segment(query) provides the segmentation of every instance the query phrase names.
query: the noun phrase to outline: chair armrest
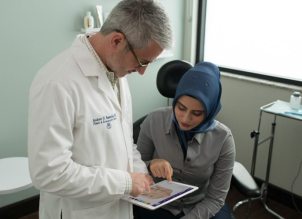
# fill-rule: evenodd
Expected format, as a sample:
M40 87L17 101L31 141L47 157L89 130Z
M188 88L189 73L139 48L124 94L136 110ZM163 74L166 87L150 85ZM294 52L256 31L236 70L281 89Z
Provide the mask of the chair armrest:
M249 197L259 197L261 194L260 190L254 179L244 166L240 163L236 161L235 161L234 165L233 174L233 182L240 192Z

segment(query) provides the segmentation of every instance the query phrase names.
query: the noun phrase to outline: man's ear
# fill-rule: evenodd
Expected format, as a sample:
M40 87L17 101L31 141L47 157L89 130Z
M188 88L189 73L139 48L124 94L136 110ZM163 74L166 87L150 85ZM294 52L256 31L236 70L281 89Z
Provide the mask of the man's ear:
M124 38L123 34L115 32L115 34L114 32L111 38L111 42L110 42L112 47L115 48L116 48L125 40L125 36Z

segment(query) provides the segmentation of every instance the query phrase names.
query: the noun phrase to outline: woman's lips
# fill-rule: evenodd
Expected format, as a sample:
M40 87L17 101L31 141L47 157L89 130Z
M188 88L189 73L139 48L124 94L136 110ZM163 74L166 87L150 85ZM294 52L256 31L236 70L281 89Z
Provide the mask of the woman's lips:
M190 126L190 125L185 123L181 123L181 126L187 128L191 127Z

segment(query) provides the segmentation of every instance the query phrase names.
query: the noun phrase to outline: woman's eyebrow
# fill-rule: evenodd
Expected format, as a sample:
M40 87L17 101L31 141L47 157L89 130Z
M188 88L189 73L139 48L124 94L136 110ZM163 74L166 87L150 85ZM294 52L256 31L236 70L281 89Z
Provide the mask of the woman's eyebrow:
M205 110L201 109L199 110L191 110L194 112L205 112Z
M176 102L182 106L182 107L187 108L186 106L179 101Z
M198 112L202 113L206 111L203 109L199 109L197 110L191 110L194 112ZM187 107L179 101L176 102L179 104L186 109L187 109Z

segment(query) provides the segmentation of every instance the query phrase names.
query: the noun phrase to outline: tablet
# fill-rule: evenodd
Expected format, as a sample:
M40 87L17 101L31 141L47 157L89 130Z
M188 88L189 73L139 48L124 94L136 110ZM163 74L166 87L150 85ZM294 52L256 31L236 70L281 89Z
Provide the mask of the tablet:
M152 185L151 187L151 191L148 193L144 193L136 197L131 196L129 195L122 198L124 200L131 202L132 204L140 206L150 210L154 210L163 206L188 194L198 189L198 187L186 184L171 181L171 182L164 180L160 182Z

